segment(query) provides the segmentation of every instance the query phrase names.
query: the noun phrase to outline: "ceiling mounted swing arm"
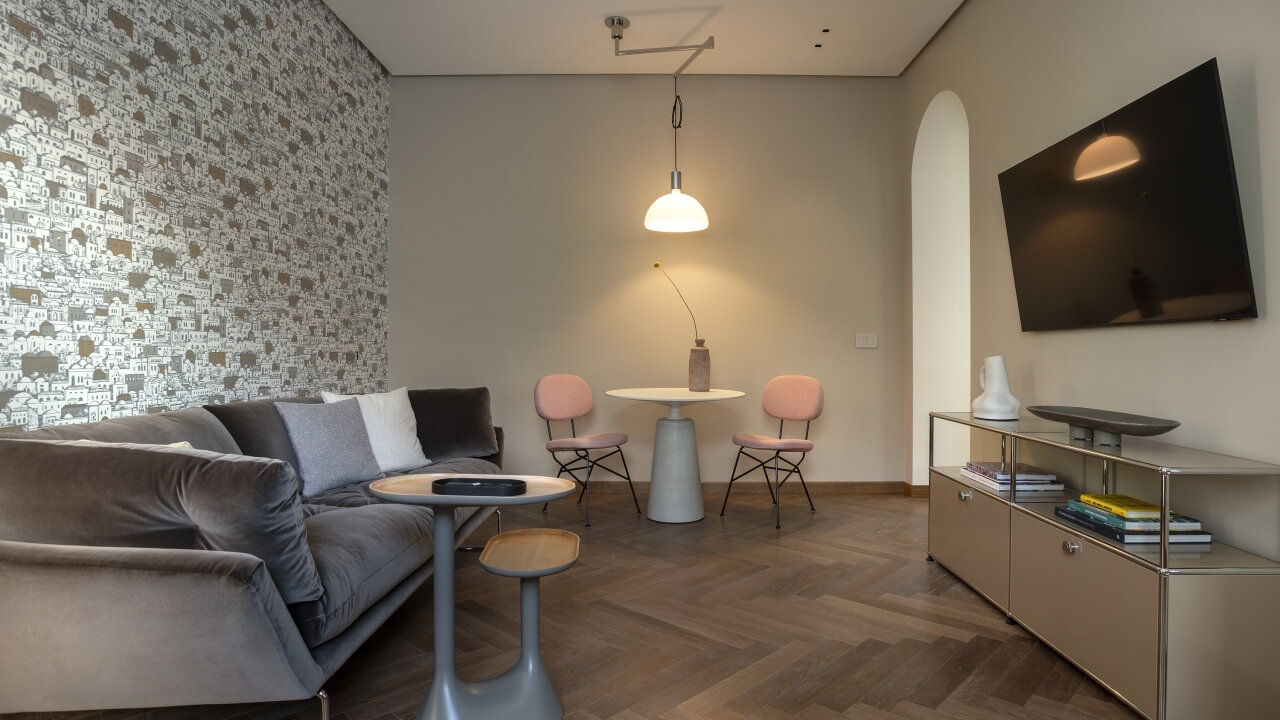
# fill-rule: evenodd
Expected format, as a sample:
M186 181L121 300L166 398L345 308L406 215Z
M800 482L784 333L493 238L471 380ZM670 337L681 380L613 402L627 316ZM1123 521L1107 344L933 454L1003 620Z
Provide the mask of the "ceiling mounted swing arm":
M627 18L620 16L610 16L605 19L605 25L611 30L611 37L614 42L614 56L620 56L687 51L693 52L680 67L671 74L678 76L705 50L714 49L714 36L709 36L702 44L629 49L625 50L620 48L620 42L623 36L623 30L629 27L630 22Z
M645 48L624 50L619 47L623 32L630 24L626 17L611 16L605 19L605 24L610 30L616 56L688 51L692 53L679 68L672 73L675 98L672 109L673 169L671 173L671 193L661 196L651 204L644 217L644 227L652 231L681 233L701 231L709 227L709 219L704 208L693 196L683 193L681 186L681 176L678 166L678 132L682 124L683 106L678 90L678 80L681 73L704 51L714 48L714 36L709 36L702 44Z

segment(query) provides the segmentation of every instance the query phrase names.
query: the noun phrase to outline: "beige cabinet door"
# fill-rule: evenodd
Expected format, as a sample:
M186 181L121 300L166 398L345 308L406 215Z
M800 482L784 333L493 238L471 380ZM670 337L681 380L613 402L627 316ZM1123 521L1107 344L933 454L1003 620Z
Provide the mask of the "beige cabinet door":
M935 472L930 472L928 549L931 556L1000 608L1007 611L1009 603L1009 504Z
M1159 667L1159 574L1086 539L1019 509L1013 509L1011 521L1009 608L1014 618L1150 718L1156 717Z
M1199 720L1203 718L1273 718L1280 715L1280 678L1275 670L1280 666L1280 623L1274 619L1280 604L1280 575L1209 574L1205 575L1173 575L1168 578L1167 720Z

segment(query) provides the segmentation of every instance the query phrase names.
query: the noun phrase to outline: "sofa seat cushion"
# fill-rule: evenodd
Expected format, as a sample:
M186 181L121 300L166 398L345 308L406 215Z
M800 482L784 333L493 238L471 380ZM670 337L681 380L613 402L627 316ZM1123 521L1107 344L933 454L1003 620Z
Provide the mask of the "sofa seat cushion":
M425 507L384 503L359 507L335 508L306 518L307 537L324 592L318 600L290 605L290 611L308 647L315 647L337 636L415 570L428 561L433 554L432 512Z
M314 504L341 507L357 507L385 503L369 490L369 482L350 484L323 492L314 496L303 499L303 503L309 505ZM497 465L489 461L476 458L457 458L437 463L403 473L388 473L388 475L435 473L494 474L501 472Z
M476 457L458 457L443 461L434 462L430 465L408 471L402 474L423 474L427 473L434 474L450 473L469 474L497 474L501 472L501 468L494 462Z

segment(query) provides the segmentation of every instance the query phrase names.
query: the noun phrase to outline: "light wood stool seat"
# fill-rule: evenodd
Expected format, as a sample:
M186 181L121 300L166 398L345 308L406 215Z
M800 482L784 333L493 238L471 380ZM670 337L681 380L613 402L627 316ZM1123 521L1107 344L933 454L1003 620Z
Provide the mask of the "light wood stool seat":
M545 528L532 528L502 532L490 538L478 559L483 568L496 575L520 578L521 594L521 654L514 667L496 681L505 694L521 705L521 720L558 720L564 716L563 708L553 687L540 654L539 617L539 577L561 572L571 567L578 558L580 540L578 535L564 530Z
M564 571L574 564L578 556L580 540L577 534L563 530L546 528L531 528L500 533L490 538L478 560L486 570L498 575L521 578L546 576Z

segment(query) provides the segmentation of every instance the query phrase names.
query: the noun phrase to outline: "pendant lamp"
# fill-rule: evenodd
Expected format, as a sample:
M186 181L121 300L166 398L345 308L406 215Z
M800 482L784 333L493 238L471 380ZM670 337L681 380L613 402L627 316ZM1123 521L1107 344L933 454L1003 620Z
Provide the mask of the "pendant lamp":
M673 143L673 170L671 174L671 193L660 196L649 207L644 220L644 225L647 229L662 232L691 232L703 230L709 227L709 218L704 208L693 196L683 193L681 187L681 174L678 168L678 132L682 124L682 101L678 91L678 76L673 76L675 95L672 111Z
M645 215L644 226L648 229L661 232L691 232L703 230L710 226L706 211L694 197L683 193L681 186L681 175L678 169L678 131L682 123L682 103L678 90L678 80L681 73L704 51L714 49L714 36L710 36L701 44L627 49L622 49L620 45L624 30L630 26L630 20L621 16L611 16L604 19L614 44L614 56L620 56L687 51L692 53L673 74L675 93L672 115L674 161L671 176L671 191L653 202Z

